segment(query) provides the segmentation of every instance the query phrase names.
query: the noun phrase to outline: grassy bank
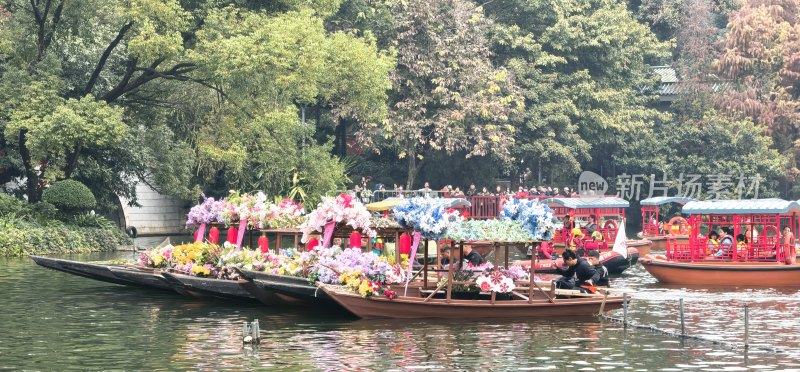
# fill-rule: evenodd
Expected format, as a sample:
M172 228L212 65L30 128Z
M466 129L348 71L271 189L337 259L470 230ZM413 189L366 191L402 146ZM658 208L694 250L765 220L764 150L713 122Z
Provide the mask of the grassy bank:
M68 215L59 212L54 206L47 203L39 203L31 204L7 195L0 194L0 257L19 256L30 254L54 254L83 253L116 250L119 246L132 244L131 240L117 227L105 218L91 214L83 213Z
M20 256L30 254L54 254L83 253L101 251L115 251L119 245L130 245L131 241L119 228L82 227L69 225L54 221L46 225L40 225L39 223L5 218L0 218L0 256Z

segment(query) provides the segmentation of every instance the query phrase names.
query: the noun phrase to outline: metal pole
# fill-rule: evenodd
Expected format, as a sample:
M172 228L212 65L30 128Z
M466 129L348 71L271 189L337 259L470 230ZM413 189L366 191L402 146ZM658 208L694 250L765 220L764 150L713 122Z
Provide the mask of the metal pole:
M681 336L685 338L686 333L685 332L685 326L684 305L684 301L682 297L679 301L680 307L680 316L681 332Z
M623 322L624 328L627 328L628 323L627 319L628 307L628 302L627 293L623 293Z
M746 350L749 346L749 307L747 303L745 303L744 306L744 346Z

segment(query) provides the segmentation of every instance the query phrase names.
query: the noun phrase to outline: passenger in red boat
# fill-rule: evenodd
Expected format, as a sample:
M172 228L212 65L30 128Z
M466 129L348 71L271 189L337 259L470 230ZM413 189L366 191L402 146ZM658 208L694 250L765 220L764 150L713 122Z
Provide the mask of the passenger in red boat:
M738 234L736 237L737 245L736 249L737 255L737 257L747 257L749 250L748 240L744 234Z
M485 262L483 258L479 253L475 251L468 245L464 245L463 248L464 255L463 260L467 263L471 264L474 266L479 266Z
M727 227L722 227L720 230L720 241L718 250L713 254L717 257L725 257L731 255L731 251L733 247L733 239L731 236L732 231Z
M597 286L605 287L609 287L609 276L607 268L600 262L600 255L599 251L594 250L587 253L587 260L595 269L596 273L594 277L592 278L592 282Z
M784 262L787 264L792 264L792 265L796 263L796 246L795 239L794 235L788 226L783 229L783 238L782 242L785 250L785 258Z
M593 279L597 273L595 269L589 262L582 258L579 258L575 252L567 249L562 256L564 264L567 268L566 270L559 267L554 263L553 266L562 277L555 281L557 288L564 289L578 289L582 286L595 286Z
M589 216L589 221L584 227L588 232L589 234L593 234L597 229L598 228L596 216L593 214Z
M707 245L707 249L706 254L709 255L713 254L714 256L719 250L719 234L715 231L712 230L708 235Z

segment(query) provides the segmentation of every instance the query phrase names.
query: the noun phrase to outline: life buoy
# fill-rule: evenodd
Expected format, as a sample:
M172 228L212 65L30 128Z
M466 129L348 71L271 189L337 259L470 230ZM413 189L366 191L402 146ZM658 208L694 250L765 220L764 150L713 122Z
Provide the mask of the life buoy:
M126 232L129 237L134 239L137 238L138 234L138 231L136 227L134 226L130 226L126 228Z
M612 229L617 230L618 226L616 221L614 220L608 220L603 224L603 228L606 229Z
M667 231L669 235L687 235L689 227L688 221L685 218L678 216L671 218L667 225Z

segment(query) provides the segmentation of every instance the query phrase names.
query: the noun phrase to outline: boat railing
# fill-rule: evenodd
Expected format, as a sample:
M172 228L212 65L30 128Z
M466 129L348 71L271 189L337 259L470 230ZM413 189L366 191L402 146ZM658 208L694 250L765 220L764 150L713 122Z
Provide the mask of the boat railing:
M668 238L668 242L666 256L669 260L679 262L709 261L750 262L784 262L786 253L791 245L779 243L774 239L764 239L741 246L733 244L728 247L721 247L724 253L718 257L714 251L718 246L708 247L708 239L704 237L699 237L687 243L678 243L675 238Z

